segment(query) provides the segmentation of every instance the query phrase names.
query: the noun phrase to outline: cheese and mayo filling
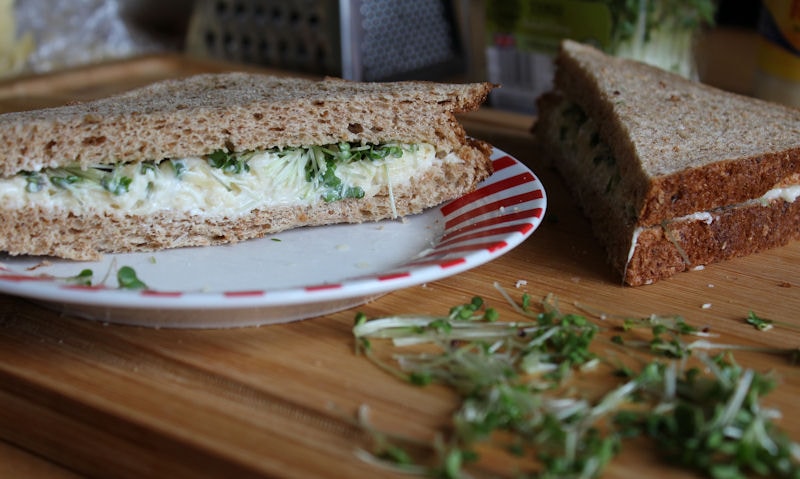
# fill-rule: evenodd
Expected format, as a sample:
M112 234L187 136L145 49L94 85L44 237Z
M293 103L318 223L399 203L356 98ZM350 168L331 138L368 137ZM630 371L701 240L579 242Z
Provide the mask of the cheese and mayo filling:
M102 165L86 169L77 167L47 168L38 172L26 172L0 181L0 204L7 208L21 208L33 206L79 211L89 208L97 210L121 210L131 214L147 214L162 210L183 211L198 215L207 214L243 215L254 209L283 205L299 205L375 196L383 187L390 189L409 184L413 178L436 164L462 161L452 153L440 158L431 144L398 144L366 145L341 143L334 145L277 149L230 154L218 151L204 157L193 157L132 164Z

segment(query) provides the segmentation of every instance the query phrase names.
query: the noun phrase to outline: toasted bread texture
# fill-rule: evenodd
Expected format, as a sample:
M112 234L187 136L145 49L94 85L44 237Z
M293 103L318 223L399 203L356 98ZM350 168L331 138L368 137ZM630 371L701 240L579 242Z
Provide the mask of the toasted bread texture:
M592 223L595 235L605 244L611 263L629 285L647 284L691 268L780 245L800 237L800 221L795 200L758 200L767 192L781 186L800 184L800 110L719 90L638 62L609 56L593 47L565 40L558 55L555 90L539 98L539 116L533 130L538 148L566 178L575 196Z
M147 216L91 208L62 210L57 207L9 208L0 205L0 250L13 254L44 255L80 260L97 260L103 253L158 250L167 248L232 243L296 227L369 221L416 213L471 191L491 173L490 145L467 137L454 114L478 108L493 85L487 84L443 84L427 82L360 83L334 79L319 81L239 73L197 76L161 82L111 98L50 109L0 114L0 138L7 153L0 176L78 163L83 166L199 156L219 150L240 151L291 146L323 145L345 141L377 144L391 142L434 144L438 156L453 154L462 160L436 162L424 171L415 172L409 183L384 188L367 198L285 204L256 208L244 215L209 215L164 209Z

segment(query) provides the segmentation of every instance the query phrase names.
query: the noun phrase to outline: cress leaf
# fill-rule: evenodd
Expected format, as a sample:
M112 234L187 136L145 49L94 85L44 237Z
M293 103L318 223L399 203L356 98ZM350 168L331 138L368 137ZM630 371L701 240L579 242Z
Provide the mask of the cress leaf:
M64 279L67 283L80 285L85 286L91 286L93 277L93 271L90 269L83 269L78 274L74 276L68 277Z
M130 289L134 290L141 289L148 289L147 285L137 277L135 270L129 266L122 266L117 273L117 278L120 289Z

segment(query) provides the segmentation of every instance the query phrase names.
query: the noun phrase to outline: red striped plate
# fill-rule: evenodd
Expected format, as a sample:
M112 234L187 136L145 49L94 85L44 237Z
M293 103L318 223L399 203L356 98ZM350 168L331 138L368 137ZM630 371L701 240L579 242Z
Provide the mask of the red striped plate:
M527 239L541 223L546 207L546 193L536 176L522 163L496 148L492 156L495 172L472 193L426 212L399 220L295 229L266 238L227 246L177 249L153 253L108 255L99 263L80 263L41 258L0 256L0 292L34 299L60 311L94 320L158 327L233 327L281 322L318 316L355 306L395 290L443 279L495 259ZM131 266L149 289L138 291L118 289L114 273L122 266ZM67 279L85 269L93 270L92 286L72 285Z

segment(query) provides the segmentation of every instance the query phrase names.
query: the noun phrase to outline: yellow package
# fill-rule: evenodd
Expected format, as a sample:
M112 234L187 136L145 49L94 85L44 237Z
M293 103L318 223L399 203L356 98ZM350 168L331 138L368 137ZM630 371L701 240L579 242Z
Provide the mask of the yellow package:
M24 68L26 59L33 49L34 43L33 36L29 33L24 35L18 39L17 37L15 17L14 12L14 0L0 0L0 77L5 77L10 76L19 72Z

